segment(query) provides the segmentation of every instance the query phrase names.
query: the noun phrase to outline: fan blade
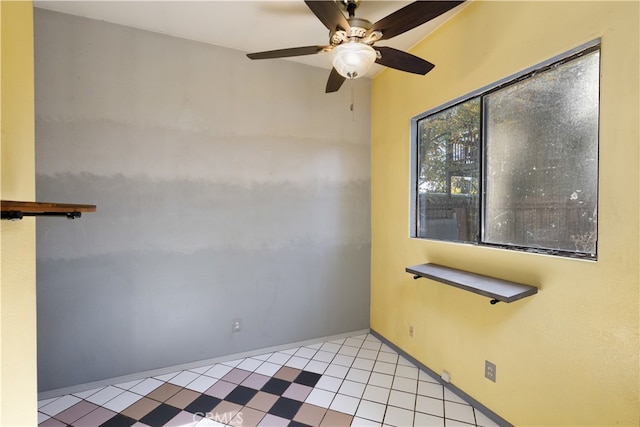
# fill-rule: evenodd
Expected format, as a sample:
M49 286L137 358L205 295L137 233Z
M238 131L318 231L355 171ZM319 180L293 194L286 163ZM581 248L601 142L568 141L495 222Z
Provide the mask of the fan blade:
M338 91L344 82L346 80L344 76L340 75L335 68L333 68L328 79L326 87L325 93L330 93Z
M246 54L251 59L268 59L289 57L316 54L322 51L328 47L326 46L307 46L301 47L282 49L253 53Z
M376 22L368 32L377 31L381 31L382 35L381 39L389 39L410 30L431 20L464 2L464 0L460 1L443 1L416 1L396 11Z
M433 69L435 65L423 59L405 52L389 47L376 47L375 49L380 52L381 58L376 59L375 63L388 67L407 72L424 75Z
M338 29L344 30L348 32L350 30L350 26L344 15L335 1L331 0L324 1L314 0L305 0L306 4L316 16L330 31L334 31Z

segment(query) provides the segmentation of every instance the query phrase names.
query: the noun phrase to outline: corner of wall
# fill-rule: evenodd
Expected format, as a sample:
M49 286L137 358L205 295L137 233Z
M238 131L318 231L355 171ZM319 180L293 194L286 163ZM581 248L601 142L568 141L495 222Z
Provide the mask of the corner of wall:
M0 393L0 425L12 426L37 425L36 342L35 244L35 223L33 218L15 222L3 221L0 225ZM34 120L33 28L32 1L1 1L0 6L0 127L0 161L0 194L3 199L32 200L35 193Z

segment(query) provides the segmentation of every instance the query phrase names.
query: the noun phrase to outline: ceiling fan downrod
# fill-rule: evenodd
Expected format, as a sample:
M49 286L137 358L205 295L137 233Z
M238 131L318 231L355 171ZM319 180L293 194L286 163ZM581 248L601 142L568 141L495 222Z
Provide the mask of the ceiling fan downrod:
M354 18L355 16L355 11L359 5L360 0L342 0L343 8L348 12L349 18Z

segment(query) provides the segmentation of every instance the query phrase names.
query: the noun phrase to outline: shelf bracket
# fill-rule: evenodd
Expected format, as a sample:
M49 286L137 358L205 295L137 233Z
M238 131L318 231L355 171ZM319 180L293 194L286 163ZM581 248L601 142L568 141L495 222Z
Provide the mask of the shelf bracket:
M81 212L76 211L64 212L49 212L33 213L11 210L13 211L2 211L1 215L1 219L4 219L12 221L18 221L26 217L46 216L53 217L65 217L71 220L81 217Z
M4 219L13 221L17 221L22 219L24 215L21 211L18 211L12 210L10 211L2 211L1 214L1 219Z

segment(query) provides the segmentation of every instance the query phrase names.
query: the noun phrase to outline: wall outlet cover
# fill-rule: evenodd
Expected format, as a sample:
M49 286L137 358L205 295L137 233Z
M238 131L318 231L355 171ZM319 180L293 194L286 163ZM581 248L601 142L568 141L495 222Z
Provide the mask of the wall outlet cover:
M496 365L489 361L485 360L485 378L486 378L494 382L496 382Z
M232 322L232 332L239 332L242 330L242 326L241 319L233 319Z

